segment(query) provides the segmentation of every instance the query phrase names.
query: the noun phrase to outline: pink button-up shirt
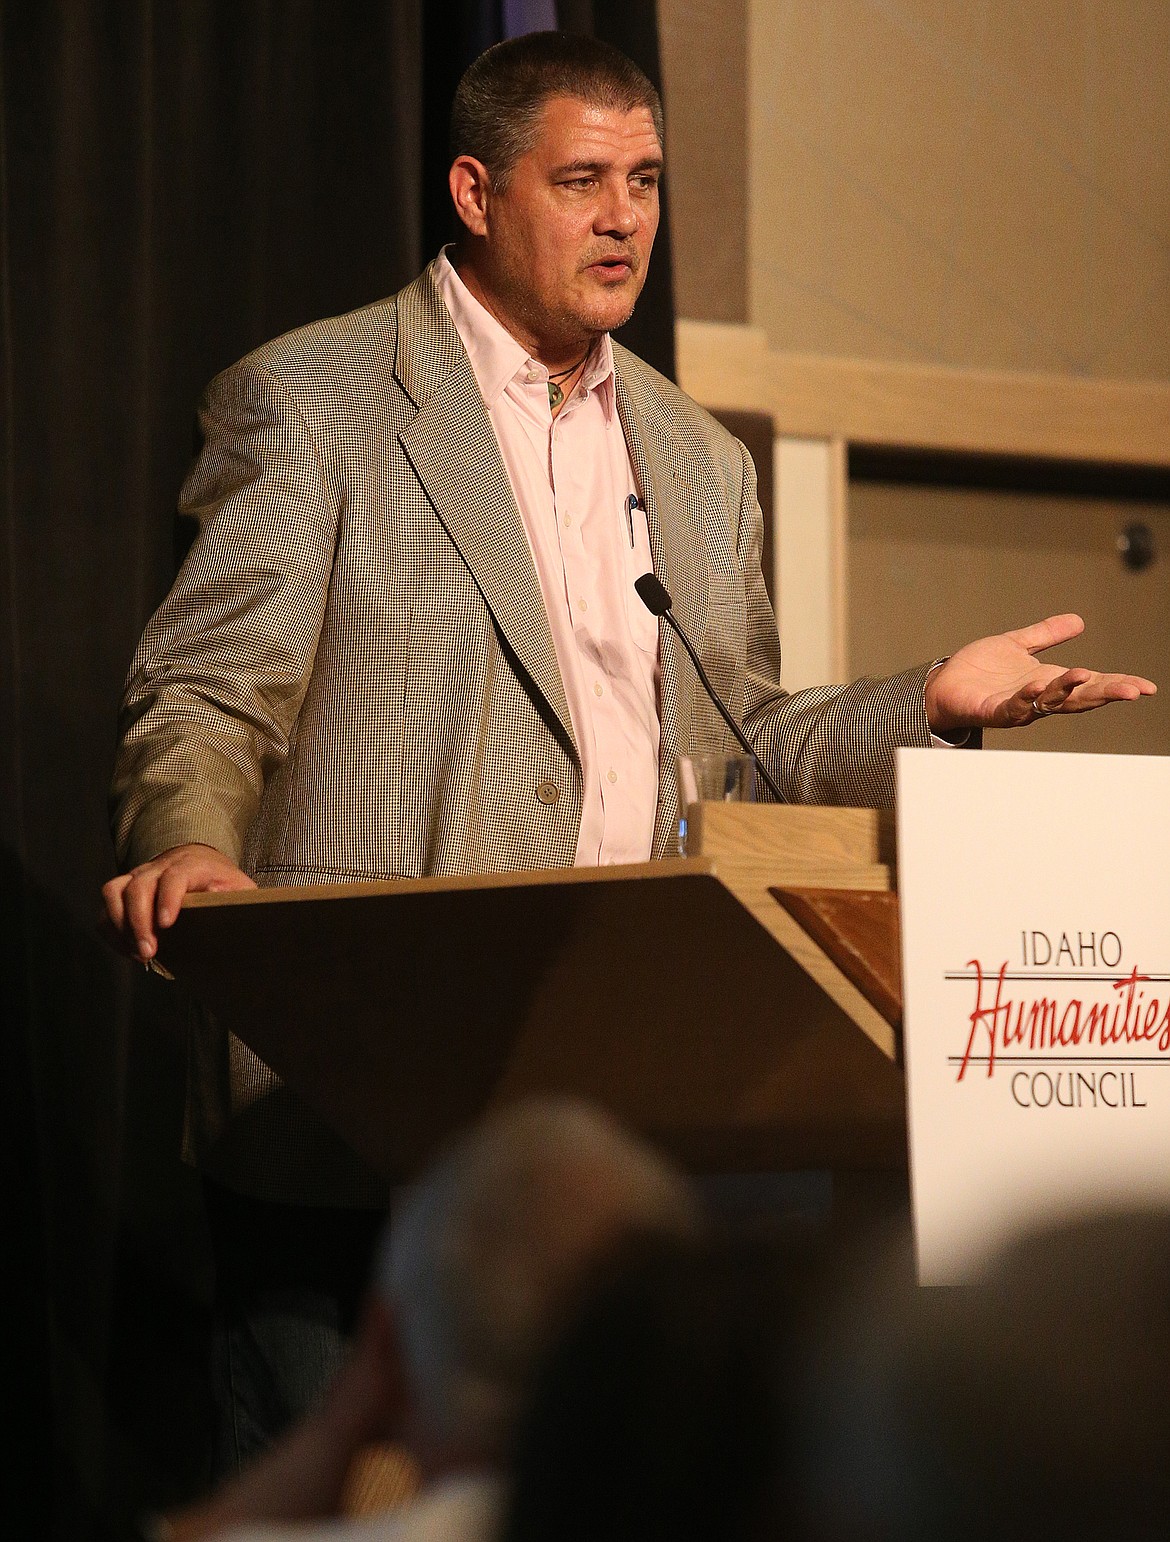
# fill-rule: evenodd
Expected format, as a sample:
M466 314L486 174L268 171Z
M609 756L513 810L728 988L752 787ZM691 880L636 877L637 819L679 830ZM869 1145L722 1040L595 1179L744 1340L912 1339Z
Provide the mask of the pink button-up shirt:
M581 380L553 422L548 393L548 373L468 291L444 254L435 270L438 287L466 350L496 435L539 579L582 767L583 805L576 855L578 866L649 860L656 815L660 724L657 710L658 624L634 592L634 580L652 568L645 514L629 502L636 493L634 472L616 406L613 355L608 335L594 347Z

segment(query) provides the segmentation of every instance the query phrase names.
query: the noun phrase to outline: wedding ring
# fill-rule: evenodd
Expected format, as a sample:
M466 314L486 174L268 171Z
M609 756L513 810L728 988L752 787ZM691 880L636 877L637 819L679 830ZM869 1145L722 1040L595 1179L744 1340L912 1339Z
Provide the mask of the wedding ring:
M1056 709L1047 708L1041 705L1038 699L1034 698L1031 703L1031 707L1034 713L1038 717L1055 715Z

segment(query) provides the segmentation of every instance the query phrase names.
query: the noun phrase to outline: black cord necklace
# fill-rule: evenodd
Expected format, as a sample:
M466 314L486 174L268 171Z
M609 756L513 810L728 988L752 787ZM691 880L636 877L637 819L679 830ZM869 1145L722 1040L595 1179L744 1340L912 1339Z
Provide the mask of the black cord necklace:
M572 376L585 362L591 350L587 349L586 354L571 367L555 374L550 372L548 387L548 391L551 410L556 411L565 399L565 394L558 382Z

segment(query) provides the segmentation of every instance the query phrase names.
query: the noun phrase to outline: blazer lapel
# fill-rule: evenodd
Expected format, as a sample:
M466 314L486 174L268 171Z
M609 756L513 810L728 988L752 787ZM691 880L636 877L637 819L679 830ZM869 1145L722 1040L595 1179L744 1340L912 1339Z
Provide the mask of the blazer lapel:
M400 294L396 377L419 409L416 418L397 436L439 518L461 554L507 644L543 698L571 753L579 758L539 580L492 426L463 346L428 271Z
M703 548L701 501L692 483L671 468L680 458L678 432L666 419L657 395L646 389L645 366L615 343L617 405L646 513L655 572L670 594L673 612L698 651L707 617L707 572L700 558ZM677 756L690 745L690 721L694 684L690 676L693 666L671 628L664 624L660 628L661 673L659 791L652 855L661 856L672 850L677 834Z

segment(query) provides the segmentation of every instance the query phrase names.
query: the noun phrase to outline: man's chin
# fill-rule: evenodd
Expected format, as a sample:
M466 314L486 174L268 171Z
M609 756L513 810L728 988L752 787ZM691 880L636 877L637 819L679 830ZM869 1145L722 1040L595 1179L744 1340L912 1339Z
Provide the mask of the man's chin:
M596 333L611 332L626 324L633 315L641 289L640 284L621 293L610 293L581 308L578 312L579 318L588 331Z

